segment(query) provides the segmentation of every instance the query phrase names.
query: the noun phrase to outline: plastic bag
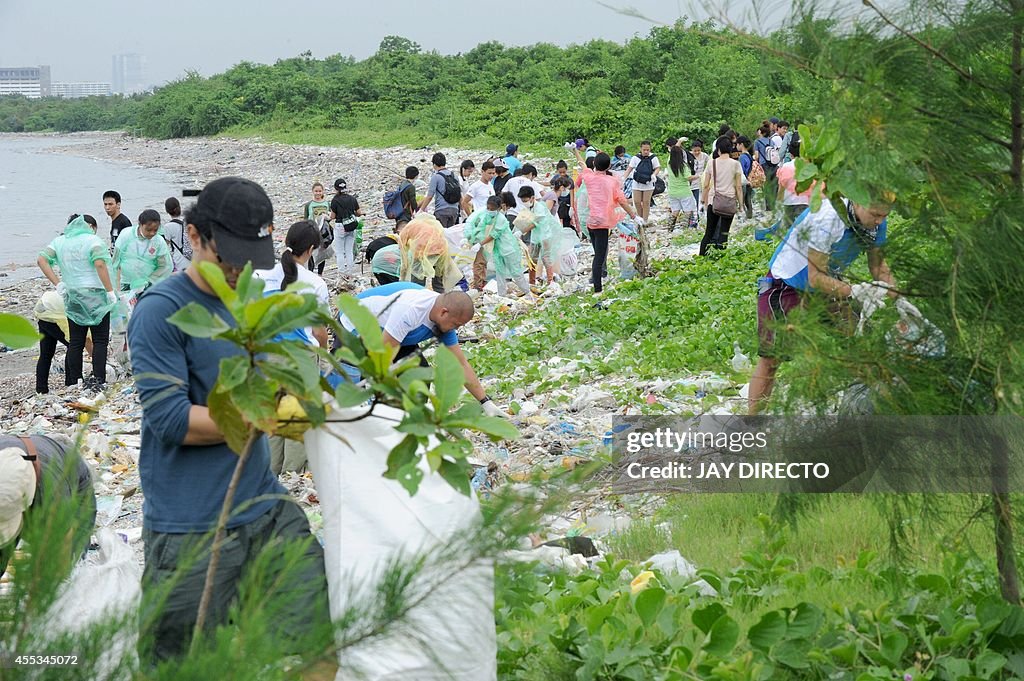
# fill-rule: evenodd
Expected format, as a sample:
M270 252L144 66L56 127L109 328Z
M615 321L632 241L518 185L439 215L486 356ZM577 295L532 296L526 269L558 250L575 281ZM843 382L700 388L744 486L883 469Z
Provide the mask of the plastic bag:
M618 259L620 271L620 279L628 280L636 277L635 261L639 248L639 236L636 225L631 222L623 221L616 224L616 232L618 236Z
M479 502L458 492L421 462L425 476L413 498L397 481L383 478L390 450L405 436L394 429L402 417L402 411L378 405L370 417L345 423L331 423L305 434L305 445L321 503L325 557L332 618L339 618L354 599L373 597L383 567L400 555L410 556L442 546L473 527L480 520ZM407 614L402 630L348 650L340 656L338 679L415 679L419 681L487 681L496 678L496 634L493 613L493 565L482 559L455 574L440 575L429 567L413 579L412 590L429 585L439 585ZM350 419L363 413L360 409L337 409L331 412L339 419ZM426 652L413 636L430 641L430 650Z
M574 230L563 229L561 244L561 251L559 259L559 274L563 276L574 276L577 272L579 261L579 257L577 251L581 244L580 238Z
M141 592L142 569L136 560L132 548L120 539L114 531L108 528L102 528L95 532L99 550L90 553L75 567L45 620L47 632L55 638L64 634L81 631L93 624L112 617L123 617L139 606ZM109 678L120 662L135 654L137 632L131 628L121 630L108 643L107 653L108 665L99 662L97 678Z
M468 248L462 248L462 244L466 239L464 233L466 223L461 223L445 230L445 235L448 242L448 250L456 265L465 277L472 279L473 265L477 251L481 248L477 245L472 245Z

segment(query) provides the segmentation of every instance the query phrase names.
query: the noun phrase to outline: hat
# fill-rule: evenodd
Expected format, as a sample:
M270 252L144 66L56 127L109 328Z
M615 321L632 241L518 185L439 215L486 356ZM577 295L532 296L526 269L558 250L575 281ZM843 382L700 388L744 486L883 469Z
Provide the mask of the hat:
M36 476L32 464L23 458L26 452L16 447L10 447L0 450L0 511L0 545L6 545L20 533L23 513L32 503L36 490Z
M246 179L235 177L225 177L213 181L206 185L199 195L194 209L200 221L207 221L212 224L213 236L220 259L228 264L240 267L251 261L253 269L269 269L274 267L276 260L272 236L273 218L272 204L264 189L256 183Z
M508 168L505 162L501 159L494 159L493 164L496 170L501 169L507 170Z
M773 124L778 124L781 120L777 117L771 117L768 121Z
M518 150L518 145L514 144L515 143L511 143L507 145L506 149L506 153L510 155L514 153Z
M343 178L337 178L334 183L334 189L337 191L342 191L347 189L347 181Z

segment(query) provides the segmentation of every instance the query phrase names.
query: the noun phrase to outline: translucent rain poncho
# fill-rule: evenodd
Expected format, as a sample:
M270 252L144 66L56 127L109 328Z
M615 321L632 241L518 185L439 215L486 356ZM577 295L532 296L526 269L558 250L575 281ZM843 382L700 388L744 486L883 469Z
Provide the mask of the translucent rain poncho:
M464 237L471 243L481 243L490 236L494 241L484 246L485 253L494 265L496 275L508 279L523 274L523 244L510 229L507 219L501 213L486 211L475 211L465 224Z
M120 286L122 290L141 290L169 276L173 270L173 263L167 242L158 235L148 240L139 235L139 227L122 230L116 241L113 262L115 270L114 278L120 277Z
M398 244L401 255L400 279L426 285L428 281L437 284L432 287L436 290L439 286L445 291L452 290L463 277L449 254L448 243L444 230L439 221L431 216L421 216L406 224L400 231Z
M58 268L65 287L64 299L67 318L81 326L97 326L114 306L107 301L106 291L96 270L95 263L101 260L109 265L110 259L108 248L82 217L78 217L66 226L63 235L58 237L39 253L51 264Z
M552 215L544 201L536 201L531 209L520 213L520 217L524 217L526 224L532 223L536 224L530 232L530 242L539 247L539 261L548 266L554 266L558 263L561 247L561 236L562 228L561 223L556 216ZM517 217L516 225L520 225L520 221Z
M586 185L582 183L575 191L576 208L579 220L580 230L586 230L589 219L590 208L589 207L589 197Z

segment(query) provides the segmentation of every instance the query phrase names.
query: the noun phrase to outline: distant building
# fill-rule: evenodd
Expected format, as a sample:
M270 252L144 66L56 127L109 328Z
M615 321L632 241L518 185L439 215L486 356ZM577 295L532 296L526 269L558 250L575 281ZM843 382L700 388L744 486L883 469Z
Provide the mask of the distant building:
M113 55L112 60L112 89L114 93L128 95L140 93L146 91L145 56L133 53Z
M72 98L80 98L92 96L108 96L112 94L112 90L111 83L101 82L53 82L50 89L51 96L71 99Z
M16 94L35 99L51 95L50 66L39 66L37 67L0 67L0 96Z

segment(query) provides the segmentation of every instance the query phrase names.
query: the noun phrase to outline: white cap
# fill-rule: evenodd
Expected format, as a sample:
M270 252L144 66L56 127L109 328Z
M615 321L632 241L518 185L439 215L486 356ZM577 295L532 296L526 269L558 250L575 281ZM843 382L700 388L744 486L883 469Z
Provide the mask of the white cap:
M24 459L25 451L15 447L0 449L0 545L7 544L17 536L21 529L23 512L32 504L36 489L36 475L32 463Z

